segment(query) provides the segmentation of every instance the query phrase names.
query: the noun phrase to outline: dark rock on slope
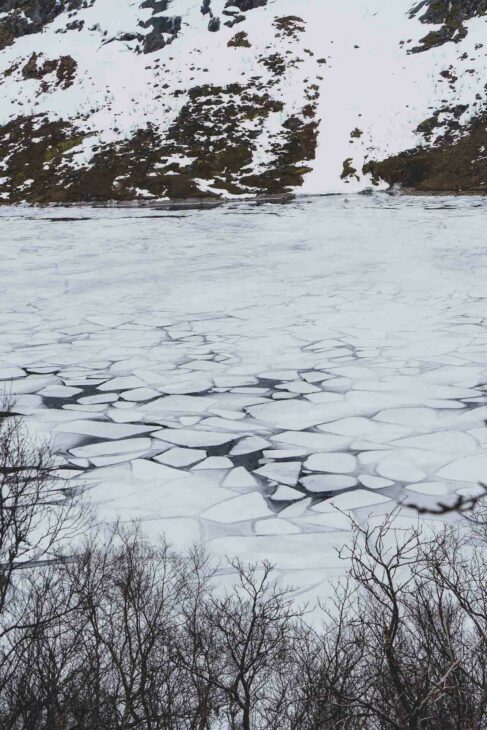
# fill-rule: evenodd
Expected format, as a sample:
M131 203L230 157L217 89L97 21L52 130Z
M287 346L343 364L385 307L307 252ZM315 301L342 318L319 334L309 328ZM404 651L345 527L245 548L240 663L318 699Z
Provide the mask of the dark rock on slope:
M440 25L440 29L431 30L421 41L421 45L414 48L411 52L420 52L450 41L459 42L466 36L467 32L465 22L475 17L480 17L487 14L487 0L423 0L413 8L410 14L412 18L418 16L422 23Z
M0 13L7 13L6 17L0 17L0 50L11 44L18 38L27 35L38 33L58 16L63 13L88 7L93 4L94 0L0 0Z
M233 6L238 7L240 11L245 12L256 8L265 6L269 0L228 0L225 6Z

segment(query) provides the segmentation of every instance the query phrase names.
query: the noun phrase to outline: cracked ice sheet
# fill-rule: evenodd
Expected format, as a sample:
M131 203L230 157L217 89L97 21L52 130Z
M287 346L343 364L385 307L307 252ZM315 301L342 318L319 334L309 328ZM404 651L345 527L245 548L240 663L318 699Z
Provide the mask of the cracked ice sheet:
M271 558L303 595L343 569L331 549L348 539L347 521L332 511L331 500L359 519L378 519L402 496L423 506L455 498L459 490L472 490L487 470L487 368L485 199L358 197L302 199L283 205L236 205L205 211L156 211L132 209L0 209L2 231L0 349L0 390L17 395L17 407L33 434L53 437L61 456L79 468L78 482L88 485L101 519L141 517L152 536L164 530L181 546L201 539L219 554ZM100 411L80 413L79 407L100 406ZM401 520L415 522L411 510ZM51 224L49 218L75 218Z

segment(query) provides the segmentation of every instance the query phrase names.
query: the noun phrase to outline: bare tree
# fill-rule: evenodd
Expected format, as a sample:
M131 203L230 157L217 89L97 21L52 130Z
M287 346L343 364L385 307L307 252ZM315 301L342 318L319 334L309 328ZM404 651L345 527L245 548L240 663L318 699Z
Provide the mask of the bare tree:
M35 603L41 585L28 574L28 568L56 558L56 553L85 525L89 515L82 503L73 501L66 492L66 484L56 479L56 468L52 452L47 444L36 444L29 435L21 420L11 415L13 403L5 398L1 406L0 431L0 688L12 669L12 664L21 652L20 643L30 640L33 629L37 628L40 618L38 614L34 617L24 609L29 602ZM51 588L44 584L43 594L52 593ZM42 619L46 620L45 610Z
M347 578L336 586L334 598L322 606L322 626L307 625L305 612L289 589L278 586L269 562L247 565L236 559L232 564L235 581L226 591L218 587L219 574L211 557L198 547L182 555L175 552L163 541L150 544L137 524L93 530L78 548L60 549L80 523L80 513L57 482L50 450L32 444L20 422L6 416L0 424L0 728L7 730L324 730L487 730L487 511L481 508L461 523L432 532L418 528L396 530L394 512L379 527L364 527L352 521L353 537L341 554L349 566Z
M357 680L367 659L367 650L360 624L351 620L356 597L356 587L347 579L335 587L335 596L325 605L320 605L323 617L322 624L315 627L308 626L301 622L295 647L295 664L289 685L288 724L289 729L316 730L329 727L338 730L350 730L364 726L357 720L362 714L351 699L357 693Z
M239 560L233 560L232 566L238 577L236 585L223 597L212 597L206 619L215 628L215 640L224 663L218 684L226 699L226 709L229 725L233 729L250 730L254 728L278 727L280 714L286 703L285 689L278 680L284 666L290 662L295 637L296 619L302 615L302 610L294 603L290 589L280 588L272 579L272 565L266 561L260 564L246 565ZM270 717L275 725L268 724Z
M181 608L182 612L181 630L178 640L173 646L175 651L174 660L186 669L192 689L194 711L187 726L192 730L211 730L224 711L226 699L220 681L224 671L225 659L220 649L217 628L210 619L211 615L210 607L214 591L213 581L217 569L205 551L195 547L190 552L187 567L189 572Z

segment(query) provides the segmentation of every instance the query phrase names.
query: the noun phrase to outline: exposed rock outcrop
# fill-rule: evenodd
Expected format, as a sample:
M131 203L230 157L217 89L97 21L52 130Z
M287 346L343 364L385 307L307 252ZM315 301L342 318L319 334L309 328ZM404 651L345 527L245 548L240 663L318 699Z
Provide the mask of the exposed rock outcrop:
M226 4L227 7L232 6L238 7L240 11L244 12L249 11L253 9L267 5L268 0L228 0Z
M16 39L26 35L38 33L58 16L63 13L89 7L96 0L1 0L0 5L0 13L5 14L0 19L0 50L12 44Z
M411 18L418 16L422 23L438 25L442 27L431 31L422 39L419 46L415 47L411 52L419 52L427 50L432 47L439 46L451 41L458 43L466 36L467 32L465 22L475 17L480 17L487 14L487 0L423 0L412 9L410 14Z

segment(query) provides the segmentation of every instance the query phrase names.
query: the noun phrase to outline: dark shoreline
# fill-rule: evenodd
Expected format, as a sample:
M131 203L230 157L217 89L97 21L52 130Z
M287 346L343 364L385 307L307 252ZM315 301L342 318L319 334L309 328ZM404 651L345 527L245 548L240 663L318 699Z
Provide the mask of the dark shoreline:
M431 197L453 197L464 198L487 197L487 190L479 191L419 191L411 188L379 190L367 188L361 191L329 193L260 195L246 198L239 197L229 198L190 198L175 200L162 200L156 201L135 199L128 201L99 201L38 203L22 202L12 203L0 200L0 208L20 208L43 209L71 208L114 209L181 210L208 209L238 204L279 204L309 200L315 200L319 198L358 196L370 197L377 195L392 197L416 197L420 198Z

